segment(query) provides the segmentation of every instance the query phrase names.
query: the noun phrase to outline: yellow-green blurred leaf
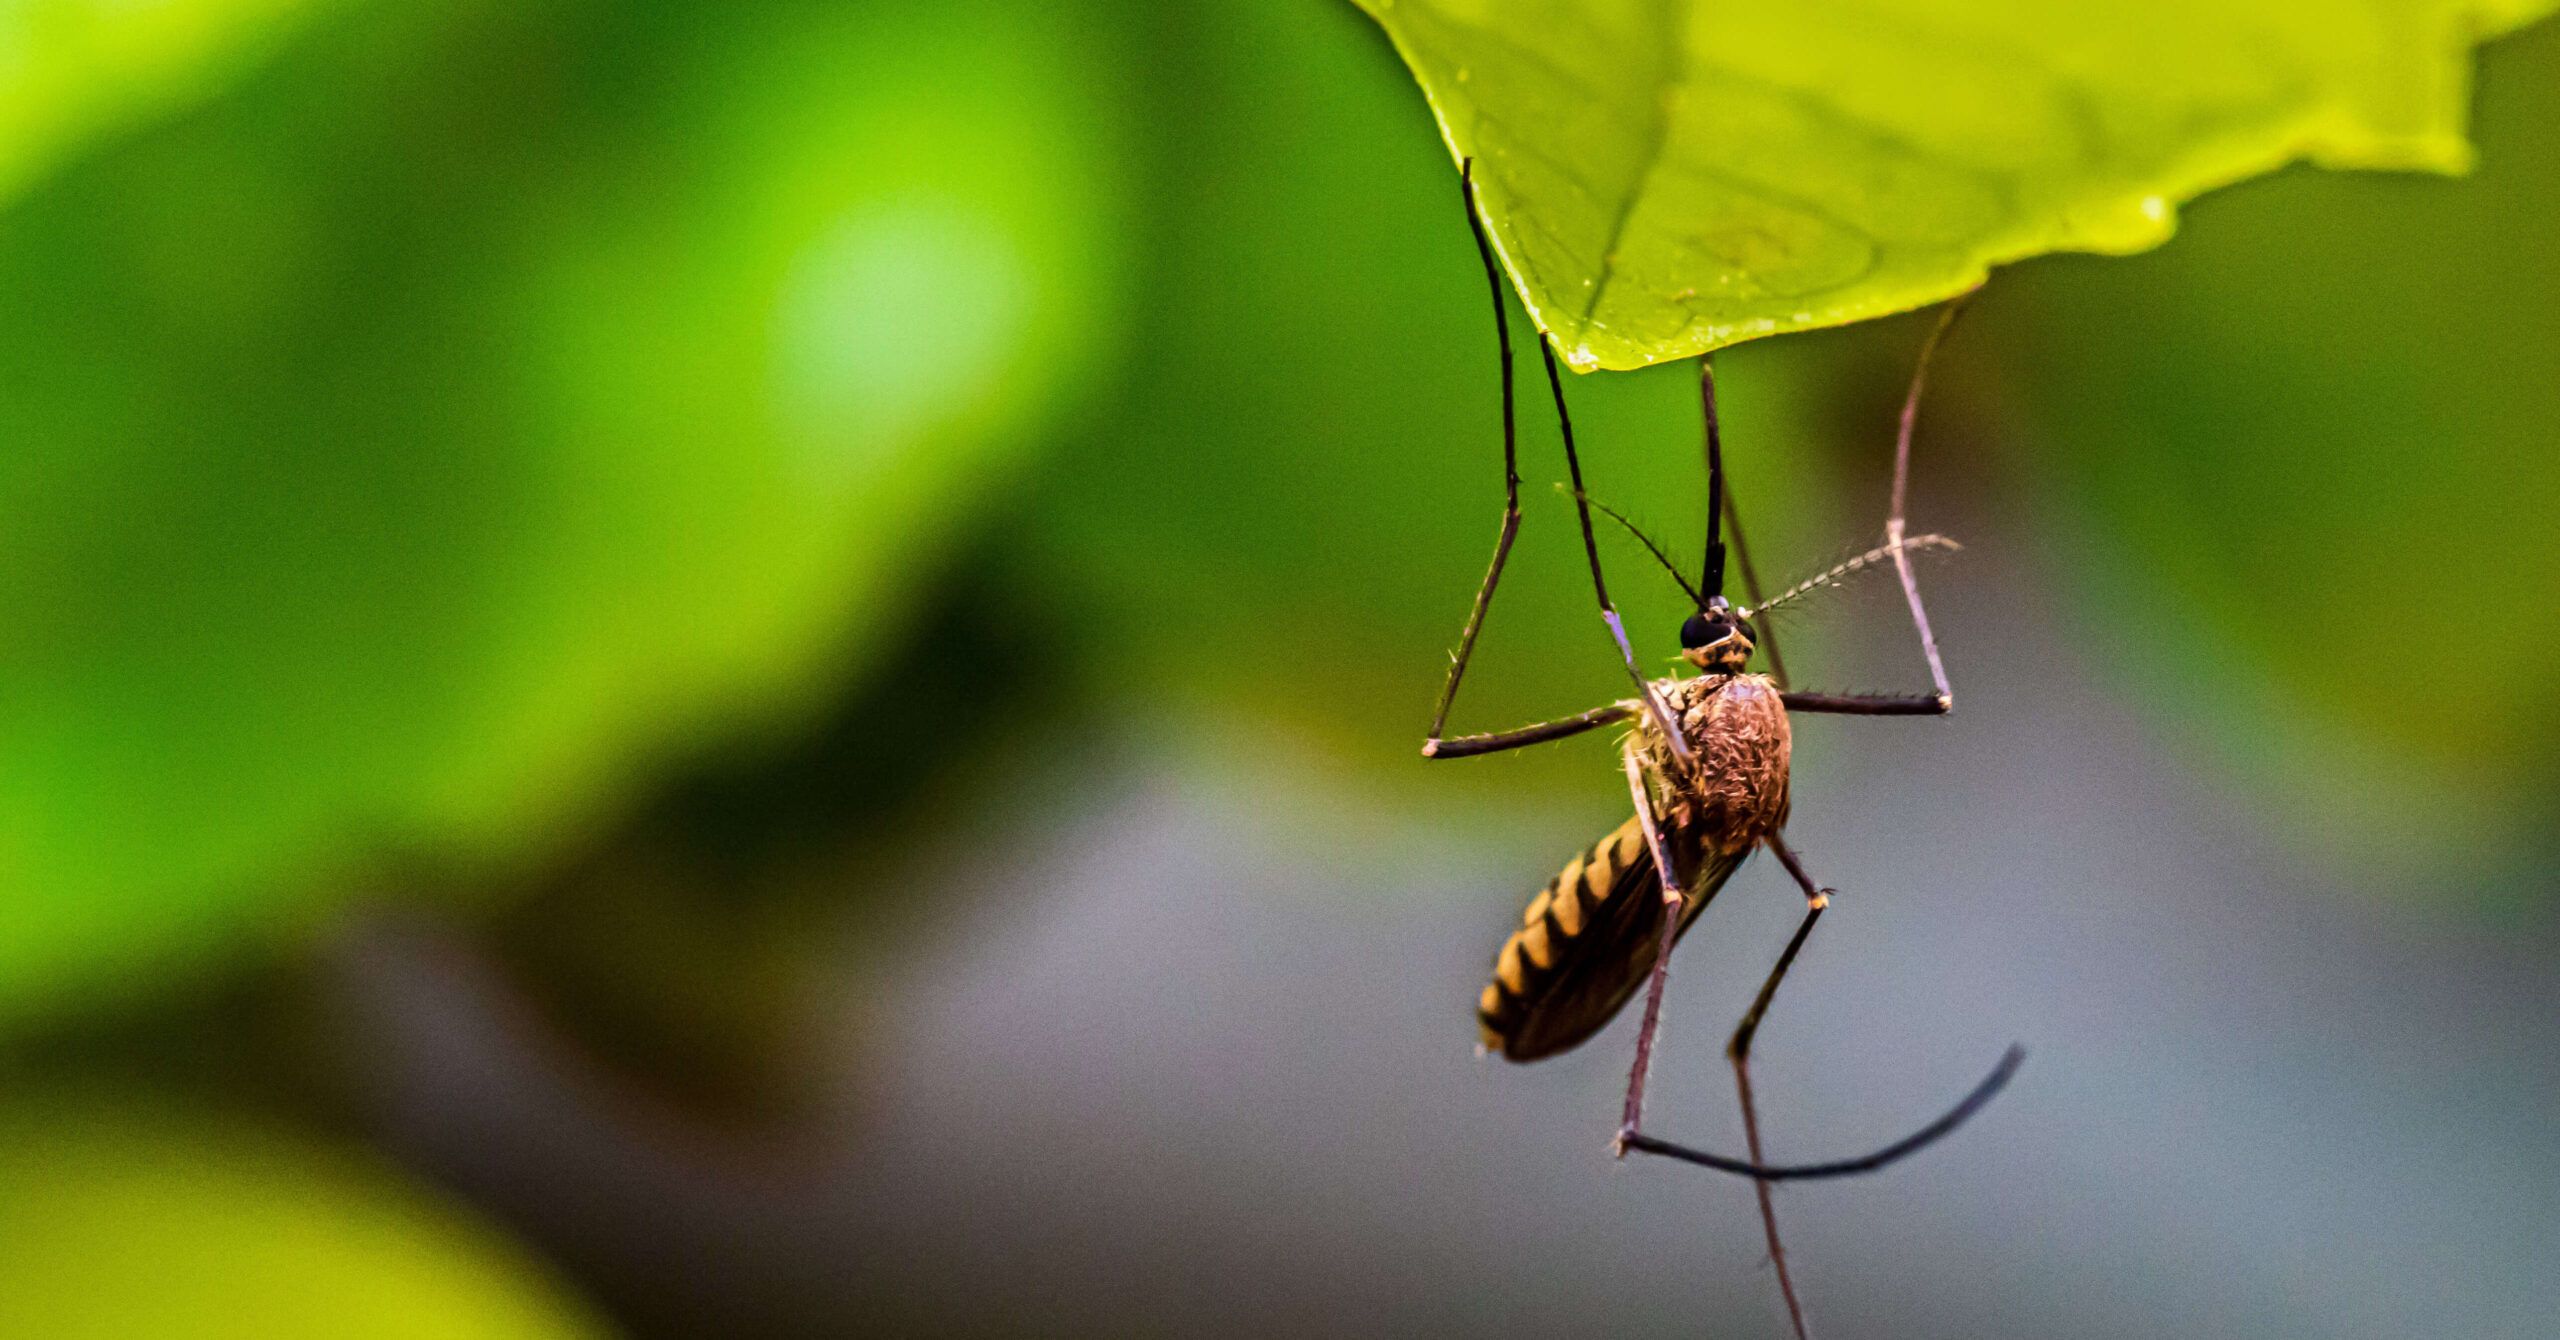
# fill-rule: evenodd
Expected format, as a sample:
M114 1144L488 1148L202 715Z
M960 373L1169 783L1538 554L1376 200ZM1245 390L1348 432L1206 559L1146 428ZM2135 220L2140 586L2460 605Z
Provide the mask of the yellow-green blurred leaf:
M0 0L0 203L12 198L54 164L93 139L139 124L217 91L329 0Z
M1524 298L1568 360L1581 369L1639 367L1774 333L1850 322L1946 299L1980 281L1990 266L2053 251L2138 252L2170 236L2177 201L2301 158L2332 166L2462 171L2471 156L2464 136L2471 45L2550 11L2550 0L2389 0L2352 6L2291 0L2187 0L2145 5L2056 4L2033 0L1909 0L1889 5L1738 4L1720 0L1358 0L1386 29L1423 87L1454 154L1472 157L1492 230Z
M361 1336L376 1340L539 1340L602 1335L604 1330L502 1240L408 1185L387 1167L227 1119L188 1115L127 1101L30 1102L21 1097L0 1122L0 1334L61 1340L293 1340Z

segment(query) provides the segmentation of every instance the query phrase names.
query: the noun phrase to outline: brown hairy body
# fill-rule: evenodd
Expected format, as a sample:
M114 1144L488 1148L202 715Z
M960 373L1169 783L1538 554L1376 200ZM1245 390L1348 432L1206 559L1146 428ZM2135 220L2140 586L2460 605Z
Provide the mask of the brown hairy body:
M1788 715L1772 678L1762 675L1706 675L1656 683L1697 760L1685 773L1654 732L1640 728L1636 734L1645 761L1655 777L1671 784L1657 799L1657 813L1666 829L1694 829L1712 850L1743 853L1783 827L1788 814L1792 735Z
M1528 902L1521 927L1504 943L1478 1007L1485 1043L1516 1062L1538 1059L1577 1046L1615 1016L1651 971L1658 955L1665 904L1639 821L1633 818L1572 861ZM1640 715L1628 743L1654 778L1655 809L1682 895L1679 932L1685 930L1755 846L1782 828L1788 813L1792 730L1777 688L1767 676L1710 674L1656 681L1654 688L1685 738L1695 762L1683 766L1647 718Z

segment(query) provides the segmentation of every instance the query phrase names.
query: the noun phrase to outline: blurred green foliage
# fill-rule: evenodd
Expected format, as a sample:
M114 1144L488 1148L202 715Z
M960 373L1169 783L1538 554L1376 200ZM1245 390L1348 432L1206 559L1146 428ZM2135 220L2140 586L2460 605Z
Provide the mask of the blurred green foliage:
M532 1266L367 1158L311 1144L241 1118L180 1109L132 1095L17 1096L0 1121L0 1233L0 1334L53 1338L363 1336L392 1340L549 1340L604 1334L591 1317L555 1292Z
M10 0L0 6L0 203L11 197L89 142L175 111L219 91L291 37L311 13L332 7L317 0L200 0L139 4L121 0Z
M280 910L384 850L495 852L607 805L635 764L705 735L786 714L813 673L840 674L901 624L917 570L1105 349L1120 261L1113 211L1118 138L1078 33L1029 9L779 4L701 8L383 4L328 21L218 103L97 150L0 215L0 436L14 445L0 461L0 866L0 1018L74 986L122 977Z
M2560 259L2543 224L2560 213L2560 33L2546 25L2485 53L2477 124L2482 169L2463 185L2297 172L2208 201L2179 245L2123 263L2072 262L2036 276L2035 304L2008 333L2001 385L2022 421L2025 465L2056 490L2051 567L2080 581L2093 602L2091 634L2156 712L2226 770L2234 793L2315 833L2332 860L2379 860L2412 879L2449 852L2479 859L2538 844L2560 776L2560 704L2549 670L2560 643L2560 562L2549 519L2560 514Z
M2466 168L2471 44L2550 11L2548 0L2405 0L2345 7L2288 0L2201 0L2127 8L1988 0L1925 0L1879 11L1661 0L1490 5L1361 0L1405 55L1458 158L1475 158L1489 221L1528 306L1574 366L1625 369L1684 358L1756 336L1851 322L1936 302L1979 284L1991 266L2051 251L2135 252L2167 239L2177 201L2304 157L2330 167Z

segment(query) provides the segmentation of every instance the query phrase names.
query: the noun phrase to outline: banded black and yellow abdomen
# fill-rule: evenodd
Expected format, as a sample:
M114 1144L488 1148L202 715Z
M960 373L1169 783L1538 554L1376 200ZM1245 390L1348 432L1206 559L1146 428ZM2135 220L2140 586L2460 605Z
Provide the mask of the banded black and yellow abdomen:
M1663 902L1653 860L1638 819L1632 818L1573 860L1528 902L1520 928L1508 938L1496 958L1494 976L1479 1000L1484 1043L1514 1061L1530 1061L1565 1051L1583 1042L1617 1014L1651 970L1658 952ZM1665 836L1684 895L1679 930L1682 934L1739 864L1745 852L1711 852L1698 833L1675 825Z

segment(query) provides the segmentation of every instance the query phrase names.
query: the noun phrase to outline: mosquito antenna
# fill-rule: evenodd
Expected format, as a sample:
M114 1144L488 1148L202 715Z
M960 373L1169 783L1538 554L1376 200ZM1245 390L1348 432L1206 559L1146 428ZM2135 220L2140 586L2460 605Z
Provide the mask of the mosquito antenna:
M1587 498L1582 499L1623 528L1640 543L1700 610L1705 609L1705 601L1683 576L1664 550L1639 527L1620 512L1599 500ZM1560 492L1567 491L1560 483L1557 487Z
M1903 553L1940 549L1957 552L1963 547L1949 537L1935 533L1905 538L1868 550L1802 582L1742 613L1747 617L1759 615L1825 588L1836 585L1863 569Z
M1722 596L1726 558L1720 528L1724 507L1725 485L1721 455L1721 437L1711 353L1699 358L1701 398L1704 422L1704 450L1708 475L1707 530L1699 589L1711 597ZM1700 599L1698 607L1702 613L1707 603Z

